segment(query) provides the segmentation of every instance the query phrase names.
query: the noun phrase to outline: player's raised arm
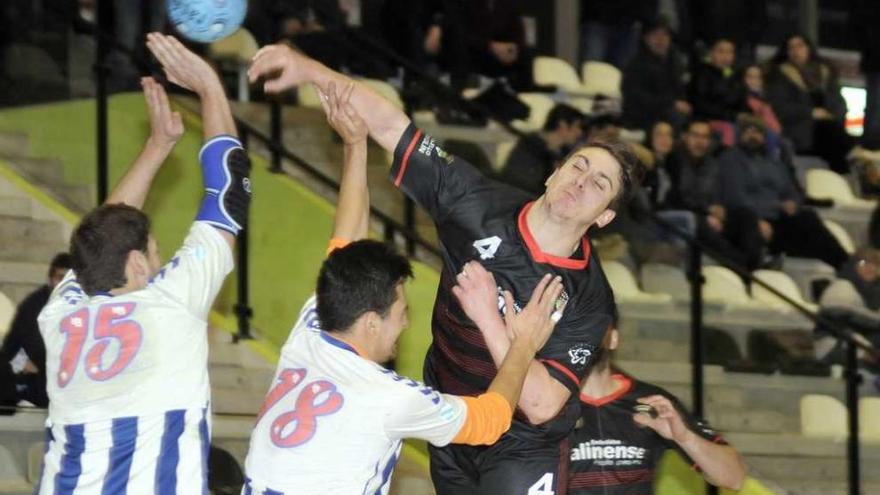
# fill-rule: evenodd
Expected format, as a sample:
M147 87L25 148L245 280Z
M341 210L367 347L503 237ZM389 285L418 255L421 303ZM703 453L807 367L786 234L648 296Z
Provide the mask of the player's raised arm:
M189 50L173 37L151 32L147 38L147 46L161 64L170 81L197 94L201 101L205 143L200 152L199 158L202 166L205 196L196 220L208 223L218 229L230 246L234 244L235 236L246 224L251 194L251 188L249 176L250 162L239 140L227 97L216 73L205 60Z
M367 181L367 142L368 132L366 124L351 103L351 97L354 90L354 84L350 83L345 87L338 87L331 82L326 88L317 88L328 122L342 139L344 147L344 159L337 206L332 237L334 243L342 243L359 240L367 237L369 224L369 193Z
M277 93L307 83L312 83L321 88L326 88L332 83L338 88L343 88L353 81L346 76L331 69L286 45L276 44L261 48L253 58L252 65L248 72L250 81L254 82L261 78L274 78L266 80L263 87L267 93ZM362 116L373 139L388 151L393 151L410 121L404 112L363 84L355 82L350 99L351 104L357 113Z
M151 77L141 78L144 95L146 101L151 131L142 151L105 201L106 205L121 203L140 209L144 203L156 174L184 132L184 128L180 114L172 111L164 88Z
M496 374L485 395L477 399L468 399L468 420L453 443L476 443L472 437L476 435L481 437L491 431L499 436L509 428L512 413L517 406L525 379L534 360L535 353L544 346L558 320L555 314L557 300L562 290L561 280L547 275L537 285L527 306L518 314L514 313L512 297L508 292L503 295L509 309L505 319L506 332L500 335L483 332L487 339L504 339L507 343L507 349ZM465 311L474 321L493 325L501 320L498 313L498 293L494 277L477 262L468 262L457 278L457 284L452 290ZM503 397L507 406L504 418L498 417L503 413L490 399L493 395ZM491 429L485 428L487 424L496 426Z

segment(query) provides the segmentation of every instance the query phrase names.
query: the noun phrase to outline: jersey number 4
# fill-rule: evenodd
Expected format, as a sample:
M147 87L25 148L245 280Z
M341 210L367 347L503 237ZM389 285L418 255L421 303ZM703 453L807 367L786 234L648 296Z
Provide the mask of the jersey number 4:
M95 342L87 352L84 361L85 373L91 380L104 381L114 377L129 365L137 353L142 343L142 328L138 323L128 318L135 309L135 302L104 304L98 308L92 331L92 336ZM57 376L58 387L65 387L74 376L90 329L90 312L88 308L84 308L62 319L59 331L67 336L61 355L61 361ZM117 343L118 351L114 360L104 365L104 355L113 342Z
M342 394L336 391L336 385L326 380L319 380L306 384L302 384L308 372L304 369L287 368L280 372L275 385L269 392L258 416L258 422L263 415L284 397L300 387L293 409L278 415L271 423L270 434L273 444L281 448L297 447L311 440L317 430L317 417L334 414L342 407L344 400Z

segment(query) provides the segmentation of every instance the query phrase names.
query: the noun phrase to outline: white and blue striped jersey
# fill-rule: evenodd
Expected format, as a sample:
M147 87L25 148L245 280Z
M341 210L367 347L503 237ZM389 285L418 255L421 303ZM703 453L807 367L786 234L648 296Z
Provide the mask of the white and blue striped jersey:
M50 401L47 425L47 447L38 495L134 493L174 494L207 493L207 457L210 435L210 390L207 368L207 316L226 275L233 269L231 248L217 230L204 222L195 222L179 251L143 289L117 296L104 293L89 297L83 292L72 270L55 289L38 319L47 351L47 389Z
M283 348L276 373L251 438L246 464L247 483L241 492L245 495L387 494L394 468L399 457L403 438L420 438L439 446L447 444L457 435L466 419L467 407L461 398L440 393L416 381L402 377L359 355L356 349L320 329L313 296L304 305L296 324Z

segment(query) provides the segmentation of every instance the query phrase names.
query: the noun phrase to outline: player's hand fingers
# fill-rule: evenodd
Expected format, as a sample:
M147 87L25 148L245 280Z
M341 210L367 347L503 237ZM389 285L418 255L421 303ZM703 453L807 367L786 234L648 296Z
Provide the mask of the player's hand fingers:
M254 82L259 78L267 74L284 68L283 59L274 51L266 54L259 58L255 58L254 61L248 71L248 74L250 82Z
M342 96L341 101L348 105L351 104L351 100L355 86L354 81L349 81L345 88L344 88Z
M536 286L533 290L530 300L528 304L530 305L534 302L539 302L540 298L544 291L547 286L551 280L551 274L548 273L544 275Z
M508 327L510 327L510 324L516 313L515 308L515 303L511 292L506 290L502 292L503 294L505 305L506 310L504 315L506 323L508 323Z
M171 115L171 122L174 130L178 133L182 134L184 127L182 119L182 115L177 111L173 111Z
M453 286L452 291L455 296L462 304L466 301L466 297L464 291L458 286Z
M562 280L561 276L556 276L547 287L541 297L540 306L547 314L554 309L556 301L559 297L562 291Z

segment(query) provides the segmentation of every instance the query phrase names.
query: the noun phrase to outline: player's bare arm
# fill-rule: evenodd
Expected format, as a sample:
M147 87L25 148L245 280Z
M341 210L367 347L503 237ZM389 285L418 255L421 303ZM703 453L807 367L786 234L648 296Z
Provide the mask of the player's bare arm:
M184 132L184 128L180 114L171 110L168 98L164 88L151 77L141 78L141 83L147 107L151 133L139 155L105 201L108 204L123 203L138 209L142 208L155 176Z
M220 80L213 68L203 59L188 49L174 37L155 32L147 35L147 47L160 63L169 81L197 94L200 98L205 144L200 154L206 191L206 195L196 219L210 223L218 230L229 245L234 246L236 236L246 223L250 197L249 162L237 138L237 132L230 106Z
M739 453L732 446L715 443L700 437L687 426L676 408L667 397L660 395L654 395L638 399L639 403L650 405L656 412L656 417L643 413L636 413L633 418L636 423L654 430L662 437L676 442L701 469L706 480L715 485L732 490L739 490L743 485L746 475L746 468Z
M537 361L532 360L517 404L532 424L541 424L556 416L570 396L570 391L557 380L553 378L542 364ZM495 365L500 367L509 350L511 341L508 332L508 327L502 319L497 310L497 285L483 283L479 291L474 291L470 298L465 299L458 297L466 314L470 317L482 332ZM470 262L465 265L465 270L468 274L474 273L475 277L485 282L485 274L489 274L479 263ZM506 302L507 308L512 307L512 302ZM494 301L492 306L485 303L489 301Z
M306 83L312 83L321 88L326 88L332 83L338 88L344 88L353 80L329 68L286 45L276 44L261 48L254 57L248 75L252 83L261 78L267 78L263 86L266 93L278 93ZM404 112L364 85L355 81L350 100L351 104L365 121L371 137L386 150L393 151L410 121Z
M369 224L369 192L367 182L367 146L368 130L366 124L350 102L355 85L351 83L344 87L337 87L333 82L325 88L317 88L322 106L327 117L328 122L341 138L344 146L344 157L337 209L334 220L333 239L353 241L367 237Z
M507 342L507 350L501 360L498 373L489 388L505 397L513 410L517 405L524 381L534 359L535 353L542 348L551 334L557 320L553 315L556 301L562 290L561 278L546 275L535 288L528 304L519 314L510 309L505 315L504 321L498 316L497 291L494 277L477 262L473 261L466 264L463 270L457 277L457 285L452 289L467 314L483 330L481 322L494 329L498 328L497 323L501 323L504 329L500 334L496 332L483 333L487 340L503 340ZM513 297L508 291L503 294L508 308L513 308Z

